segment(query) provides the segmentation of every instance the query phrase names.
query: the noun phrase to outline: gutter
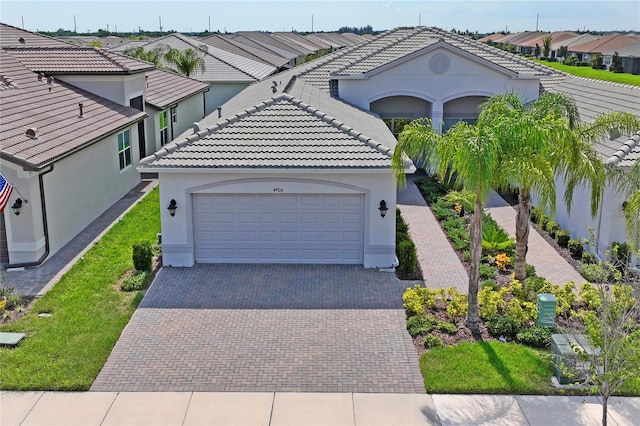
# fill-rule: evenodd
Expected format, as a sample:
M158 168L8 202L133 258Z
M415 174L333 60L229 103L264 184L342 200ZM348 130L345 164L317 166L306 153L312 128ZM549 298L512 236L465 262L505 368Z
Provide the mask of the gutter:
M49 170L39 174L39 185L41 204L42 217L44 237L45 237L45 251L41 257L36 261L32 262L28 262L16 264L10 264L6 266L7 270L11 268L18 268L33 267L40 266L46 259L50 253L50 249L48 225L46 210L46 204L44 191L44 187L43 176L53 171L55 166L51 163Z

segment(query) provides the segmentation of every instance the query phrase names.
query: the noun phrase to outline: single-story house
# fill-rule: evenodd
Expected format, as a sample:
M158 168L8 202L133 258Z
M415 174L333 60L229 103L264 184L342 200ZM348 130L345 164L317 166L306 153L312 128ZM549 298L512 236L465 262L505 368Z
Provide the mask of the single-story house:
M146 51L161 45L180 50L191 48L201 53L204 60L205 68L204 73L197 72L190 77L211 85L210 90L206 92L205 98L206 102L205 113L210 114L223 104L250 84L265 79L277 71L275 66L247 58L199 41L180 34L174 33L154 40L142 46Z
M395 233L396 185L390 161L396 142L394 135L406 120L429 116L438 128L461 120L476 121L480 103L496 93L515 92L528 101L538 97L542 78L556 74L554 70L459 35L435 28L420 27L394 29L354 46L345 48L248 87L198 124L200 129L183 135L139 163L139 172L158 173L160 184L163 257L164 265L191 266L195 263L336 263L359 264L369 267L392 267L395 263Z
M274 66L280 71L290 68L289 61L288 59L267 50L251 46L240 41L218 34L217 34L201 39L202 42L230 52L242 56Z
M204 116L203 93L209 88L207 84L175 74L157 70L151 64L111 52L90 48L75 47L60 41L1 24L0 98L2 109L0 116L1 168L3 174L14 188L7 206L11 206L19 200L23 203L18 216L7 207L0 218L0 264L12 266L37 266L50 257L139 182L140 176L135 169L139 159L160 148L163 140L167 142Z

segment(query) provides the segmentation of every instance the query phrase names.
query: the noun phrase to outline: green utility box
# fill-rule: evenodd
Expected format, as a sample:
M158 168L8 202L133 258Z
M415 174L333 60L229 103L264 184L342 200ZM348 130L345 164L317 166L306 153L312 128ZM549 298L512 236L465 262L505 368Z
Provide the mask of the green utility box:
M569 334L553 334L551 340L551 351L556 378L560 384L568 384L574 382L581 382L588 378L591 366L595 365L597 369L599 366L600 349L591 347L585 335L579 334L573 335Z
M552 294L546 293L542 293L537 295L537 310L538 316L536 321L536 325L543 326L551 328L555 327L556 306L557 302L556 297Z

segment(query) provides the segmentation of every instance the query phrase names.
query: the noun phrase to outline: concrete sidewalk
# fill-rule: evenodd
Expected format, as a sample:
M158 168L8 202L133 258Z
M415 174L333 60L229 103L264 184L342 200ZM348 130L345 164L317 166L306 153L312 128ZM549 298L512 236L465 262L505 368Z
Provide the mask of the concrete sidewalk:
M135 393L97 392L78 393L46 392L2 392L0 396L0 424L4 426L17 425L270 425L469 425L601 425L601 405L596 397L484 395L452 395L344 393L185 393L139 392ZM613 426L632 426L640 424L640 398L615 398L610 401L608 422Z

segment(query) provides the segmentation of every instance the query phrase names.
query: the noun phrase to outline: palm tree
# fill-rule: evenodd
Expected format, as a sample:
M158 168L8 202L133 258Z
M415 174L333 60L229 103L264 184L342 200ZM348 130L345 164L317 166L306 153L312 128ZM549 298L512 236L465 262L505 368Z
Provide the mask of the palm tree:
M126 55L149 62L153 64L157 68L162 68L162 61L166 53L170 48L164 44L160 44L155 47L149 50L145 50L142 46L135 48L126 49L123 53Z
M175 71L185 75L190 76L198 72L204 73L206 71L204 58L199 55L198 50L192 48L188 48L184 50L175 49L171 48L164 56L165 60L170 64L175 66Z
M529 232L531 192L537 193L540 207L554 214L556 195L555 176L562 175L566 184L564 200L570 212L574 188L588 183L591 191L591 214L596 214L606 186L605 165L591 144L613 131L628 132L640 128L640 121L631 114L615 112L600 116L592 123L580 123L575 103L565 95L545 93L530 105L524 105L515 94L495 95L483 105L479 120L492 128L502 147L503 156L493 182L499 189L515 184L519 189L519 200L516 219L516 241L515 278L522 281L526 279L526 255Z
M496 172L501 156L501 148L491 129L480 122L474 126L460 121L443 135L434 131L430 119L417 119L406 126L400 136L392 158L392 164L395 176L400 185L406 184L404 169L406 157L422 159L428 165L436 169L441 176L448 176L455 174L465 189L472 191L475 196L473 219L470 232L471 265L469 274L467 327L473 331L477 331L479 322L477 297L479 281L479 268L482 250L482 230L483 204L491 188L492 178Z

